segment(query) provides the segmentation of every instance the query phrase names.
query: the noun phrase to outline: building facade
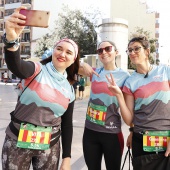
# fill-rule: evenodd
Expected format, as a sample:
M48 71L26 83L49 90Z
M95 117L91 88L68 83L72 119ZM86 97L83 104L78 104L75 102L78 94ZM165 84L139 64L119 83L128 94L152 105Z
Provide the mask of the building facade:
M30 9L41 10L50 11L51 16L50 17L50 23L48 28L44 28L32 27L26 26L23 31L19 39L20 43L20 47L21 57L23 59L28 59L32 57L35 57L34 52L34 51L36 47L36 40L38 39L47 33L51 33L50 32L54 27L54 20L56 20L59 9L61 5L58 0L50 0L50 3L45 0L0 0L0 81L6 80L6 77L5 79L3 74L7 72L8 78L16 80L16 76L11 73L7 68L4 58L4 51L3 49L4 45L1 38L4 33L5 23L6 18L12 14L17 7L24 6L28 8L26 9Z
M136 27L138 27L142 28L146 31L148 31L151 33L151 37L155 38L155 13L148 13L147 10L147 5L139 2L141 1L139 0L118 0L120 1L115 0L111 0L110 11L110 17L113 18L122 18L128 20L129 29L128 31L129 35L134 32Z
M155 62L159 59L159 50L158 50L160 46L159 40L160 34L159 27L160 29L160 20L159 22L160 15L158 12L154 11L146 4L146 0L121 0L117 1L115 0L111 0L110 3L110 17L117 17L125 19L128 21L128 36L130 39L130 35L135 32L135 31L137 27L142 28L143 28L144 31L146 31L150 32L151 38L157 39L156 46L156 51L153 55L153 58Z
M4 34L5 22L6 18L12 14L16 8L22 5L22 6L26 6L29 9L31 9L31 0L0 0L0 77L1 81L6 81L6 77L4 77L4 73L7 73L7 77L11 79L16 79L16 76L14 75L10 72L9 71L6 66L4 58L4 45L2 39L2 35ZM30 53L31 29L30 27L26 26L19 39L20 43L21 58L25 59L30 58Z
M139 0L111 0L110 3L110 18L103 19L101 24L99 26L98 42L105 40L110 40L116 43L117 46L119 51L119 55L117 57L116 62L118 66L126 70L127 70L128 60L127 54L125 52L127 48L128 40L129 38L130 40L131 35L136 32L137 28L141 28L145 31L150 32L150 38L155 38L159 39L159 14L152 12L150 12L148 7L147 7L146 3L143 3ZM154 52L153 57L156 63L156 59L160 56L159 55L155 53ZM159 40L156 44L157 48L159 48Z

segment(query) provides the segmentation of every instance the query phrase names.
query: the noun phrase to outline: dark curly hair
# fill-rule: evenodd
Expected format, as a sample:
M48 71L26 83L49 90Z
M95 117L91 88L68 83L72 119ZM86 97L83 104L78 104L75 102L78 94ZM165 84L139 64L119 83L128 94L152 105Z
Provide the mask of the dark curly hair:
M137 36L135 37L134 37L129 41L128 46L129 48L129 44L133 42L138 42L142 45L144 49L146 49L150 48L150 44L149 41L146 36Z

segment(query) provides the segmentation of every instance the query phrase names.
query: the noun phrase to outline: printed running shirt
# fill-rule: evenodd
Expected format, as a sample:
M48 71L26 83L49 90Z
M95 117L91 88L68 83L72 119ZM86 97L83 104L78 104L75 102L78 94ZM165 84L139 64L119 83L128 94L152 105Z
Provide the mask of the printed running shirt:
M134 114L134 118L133 122L135 126L134 129L135 132L140 132L144 130L169 130L170 128L170 89L169 85L170 77L170 67L165 65L157 66L154 65L147 78L144 78L144 74L140 74L136 72L135 72L127 79L123 88L123 92L134 96L135 102Z
M28 78L23 80L22 85L23 90L33 78L36 74L38 74L40 70L42 70L39 75L35 78L20 97L15 109L15 117L19 119L20 120L24 121L41 126L52 126L56 125L57 118L62 116L68 107L69 103L70 103L75 99L74 92L73 88L70 85L67 79L67 75L66 71L64 75L58 72L57 71L54 67L51 61L45 65L41 65L40 63L35 63L35 72L32 76ZM24 114L23 115L23 110L25 110ZM32 110L32 112L29 111Z
M15 111L15 117L21 121L30 123L35 125L44 127L54 126L52 133L55 134L57 130L61 128L62 134L62 139L68 139L66 140L62 140L63 151L62 158L71 157L71 148L73 129L72 121L72 117L74 105L74 101L75 97L73 88L70 84L67 79L67 73L62 74L57 71L51 62L44 65L40 63L36 63L29 61L28 63L20 58L20 50L15 51L9 51L5 48L5 60L8 67L13 74L22 79L23 79L21 87L23 90L27 86L30 81L33 80L27 89L23 93L19 99L16 106ZM8 126L5 132L11 139L17 140L17 136L12 132L9 126ZM20 123L12 122L16 129L20 130ZM37 78L35 76L38 74Z
M87 109L85 126L89 129L100 132L111 133L119 133L121 130L121 117L119 113L119 105L116 96L113 95L108 88L108 82L105 76L109 76L109 78L111 73L113 75L117 85L122 89L123 86L125 81L129 76L129 73L119 68L118 68L114 70L106 70L103 68L98 68L94 70L101 76L97 78L97 76L93 74L91 82L91 89L90 98L88 103L88 107Z

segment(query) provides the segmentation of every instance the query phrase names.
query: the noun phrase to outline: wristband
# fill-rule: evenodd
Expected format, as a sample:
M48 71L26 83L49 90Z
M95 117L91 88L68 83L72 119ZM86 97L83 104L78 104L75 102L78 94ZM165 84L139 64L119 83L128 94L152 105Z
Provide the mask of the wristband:
M3 47L8 48L13 48L11 47L16 48L20 45L20 44L18 39L10 41L9 42L6 38L6 32L2 37L3 42L5 46Z
M130 132L133 132L133 129L135 128L131 127L129 129Z

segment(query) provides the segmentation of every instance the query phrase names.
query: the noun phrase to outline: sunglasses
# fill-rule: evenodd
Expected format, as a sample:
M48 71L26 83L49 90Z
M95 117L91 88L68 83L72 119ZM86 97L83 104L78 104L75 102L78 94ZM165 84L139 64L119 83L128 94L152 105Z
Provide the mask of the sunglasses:
M105 48L101 48L97 50L97 52L100 56L103 52L104 49L106 52L111 52L112 50L112 46L106 46Z
M131 48L127 50L126 51L126 52L128 55L132 53L134 50L134 54L135 53L141 52L140 51L142 47L134 47L136 48Z

